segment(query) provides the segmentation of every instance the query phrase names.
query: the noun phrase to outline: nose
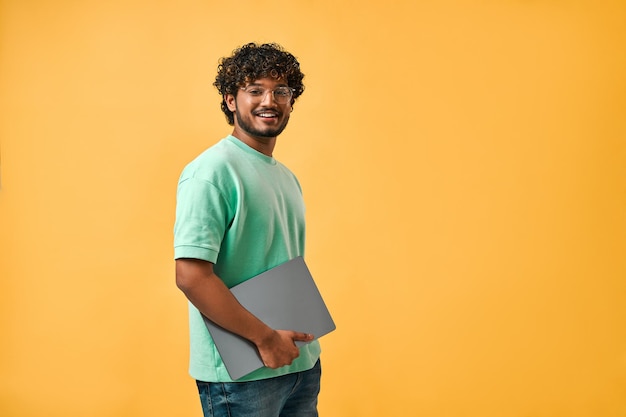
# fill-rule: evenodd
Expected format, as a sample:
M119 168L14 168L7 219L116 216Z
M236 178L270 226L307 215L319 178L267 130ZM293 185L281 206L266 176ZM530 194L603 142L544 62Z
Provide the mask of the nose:
M272 90L267 90L261 102L261 104L265 105L269 105L275 103L274 95L274 91Z

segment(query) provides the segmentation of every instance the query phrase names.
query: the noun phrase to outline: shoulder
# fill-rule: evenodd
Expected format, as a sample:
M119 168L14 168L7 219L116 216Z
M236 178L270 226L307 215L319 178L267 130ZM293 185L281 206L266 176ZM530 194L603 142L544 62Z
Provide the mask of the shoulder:
M185 166L181 174L180 181L192 178L212 182L217 179L221 178L229 173L232 169L232 165L236 164L237 158L234 150L227 140L222 139L214 145L204 151Z

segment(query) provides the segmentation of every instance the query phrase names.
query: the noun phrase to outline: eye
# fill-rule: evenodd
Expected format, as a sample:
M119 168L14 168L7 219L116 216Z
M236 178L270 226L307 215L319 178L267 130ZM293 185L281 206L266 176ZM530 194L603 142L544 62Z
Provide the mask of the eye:
M250 95L255 96L260 96L264 94L264 90L260 88L256 87L253 87L246 90Z
M290 92L290 90L286 88L279 88L275 90L275 95L279 97L283 97L285 98L289 96Z

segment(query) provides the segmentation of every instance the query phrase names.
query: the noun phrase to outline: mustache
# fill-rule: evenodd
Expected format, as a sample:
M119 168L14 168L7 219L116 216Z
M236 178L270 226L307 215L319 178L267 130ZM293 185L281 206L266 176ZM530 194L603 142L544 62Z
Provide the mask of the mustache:
M253 110L253 114L257 115L261 113L274 113L278 115L281 115L282 113L281 111L275 108L261 108L254 111Z

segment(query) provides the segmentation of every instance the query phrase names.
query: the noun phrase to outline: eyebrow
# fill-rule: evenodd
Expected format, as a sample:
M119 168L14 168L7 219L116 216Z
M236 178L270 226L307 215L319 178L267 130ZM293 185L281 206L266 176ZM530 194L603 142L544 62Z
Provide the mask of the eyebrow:
M253 86L266 87L262 84L257 82L251 82L253 83L249 83L248 86ZM277 84L276 87L288 87L290 86L286 83L279 83L281 84Z

